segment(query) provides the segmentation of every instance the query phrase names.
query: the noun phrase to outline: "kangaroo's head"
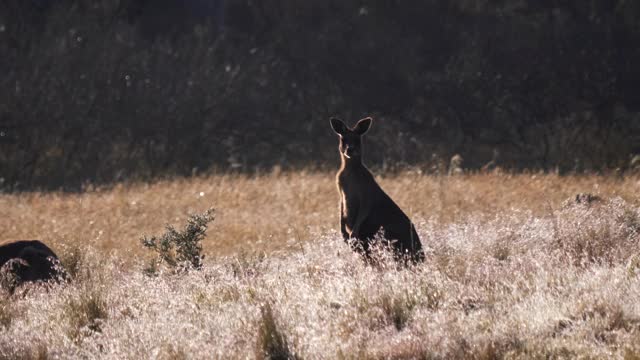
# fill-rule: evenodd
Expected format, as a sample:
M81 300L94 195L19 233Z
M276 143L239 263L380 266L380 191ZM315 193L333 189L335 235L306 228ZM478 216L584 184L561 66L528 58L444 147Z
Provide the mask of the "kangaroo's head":
M344 160L361 160L362 154L362 137L370 127L372 122L372 118L368 117L358 121L358 122L353 128L349 128L344 122L336 118L331 118L330 120L332 129L339 135L340 140L339 145L339 149L341 156Z

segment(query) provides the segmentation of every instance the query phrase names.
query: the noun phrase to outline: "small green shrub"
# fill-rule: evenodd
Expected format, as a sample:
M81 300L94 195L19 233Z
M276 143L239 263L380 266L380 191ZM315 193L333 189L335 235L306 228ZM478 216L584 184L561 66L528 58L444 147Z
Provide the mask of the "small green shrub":
M157 272L157 265L161 263L173 268L188 269L201 269L203 257L201 243L205 236L209 223L214 220L214 209L209 209L203 213L190 215L186 225L182 231L178 231L171 225L166 225L166 231L162 236L142 237L141 242L146 248L150 249L156 253L157 257L148 268L144 271L150 274Z

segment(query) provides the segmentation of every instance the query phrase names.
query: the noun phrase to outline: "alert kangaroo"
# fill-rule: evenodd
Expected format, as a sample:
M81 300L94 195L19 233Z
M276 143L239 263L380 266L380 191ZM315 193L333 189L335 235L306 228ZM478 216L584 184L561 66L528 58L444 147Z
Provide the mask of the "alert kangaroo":
M344 240L355 239L355 245L363 251L368 258L370 252L370 242L381 229L385 239L390 240L397 256L408 256L414 261L420 261L424 260L421 242L413 225L408 217L382 189L375 180L372 174L362 162L362 137L372 125L372 117L362 119L352 128L347 127L343 121L332 117L330 121L332 129L339 135L339 149L341 160L341 166L336 177L337 185L340 196L340 227Z

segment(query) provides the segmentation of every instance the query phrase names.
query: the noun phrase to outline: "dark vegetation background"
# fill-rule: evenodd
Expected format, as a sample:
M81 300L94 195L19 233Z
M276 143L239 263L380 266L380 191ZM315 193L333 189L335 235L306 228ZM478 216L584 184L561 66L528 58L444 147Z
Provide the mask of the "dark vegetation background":
M377 118L367 143L368 164L392 169L407 164L434 171L457 152L465 158L465 167L478 169L498 151L501 166L517 170L604 171L628 166L630 155L640 151L640 2L631 0L517 0L508 1L454 0L299 1L289 0L112 0L90 1L52 0L0 0L0 189L6 191L51 188L78 189L83 182L104 183L131 178L144 179L216 169L253 172L274 167L337 167L337 142L327 123L331 114L352 122L369 114Z

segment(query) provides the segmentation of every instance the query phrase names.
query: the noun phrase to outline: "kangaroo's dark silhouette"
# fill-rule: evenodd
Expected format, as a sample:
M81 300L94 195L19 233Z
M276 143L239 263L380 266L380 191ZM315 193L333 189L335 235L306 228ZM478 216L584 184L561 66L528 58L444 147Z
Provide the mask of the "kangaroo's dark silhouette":
M22 240L0 245L0 268L2 273L10 273L14 275L16 279L16 286L26 282L57 280L66 277L65 271L61 268L58 257L48 246L37 240Z
M370 242L381 229L385 239L390 240L397 256L408 256L414 261L424 261L424 255L419 237L409 218L381 188L375 180L372 174L362 162L362 137L372 125L372 118L361 119L353 128L347 127L342 121L336 118L331 118L331 126L340 138L339 149L341 160L341 166L337 174L336 178L340 199L340 226L342 234L345 240L353 238L357 247L362 249L368 258L370 251Z

